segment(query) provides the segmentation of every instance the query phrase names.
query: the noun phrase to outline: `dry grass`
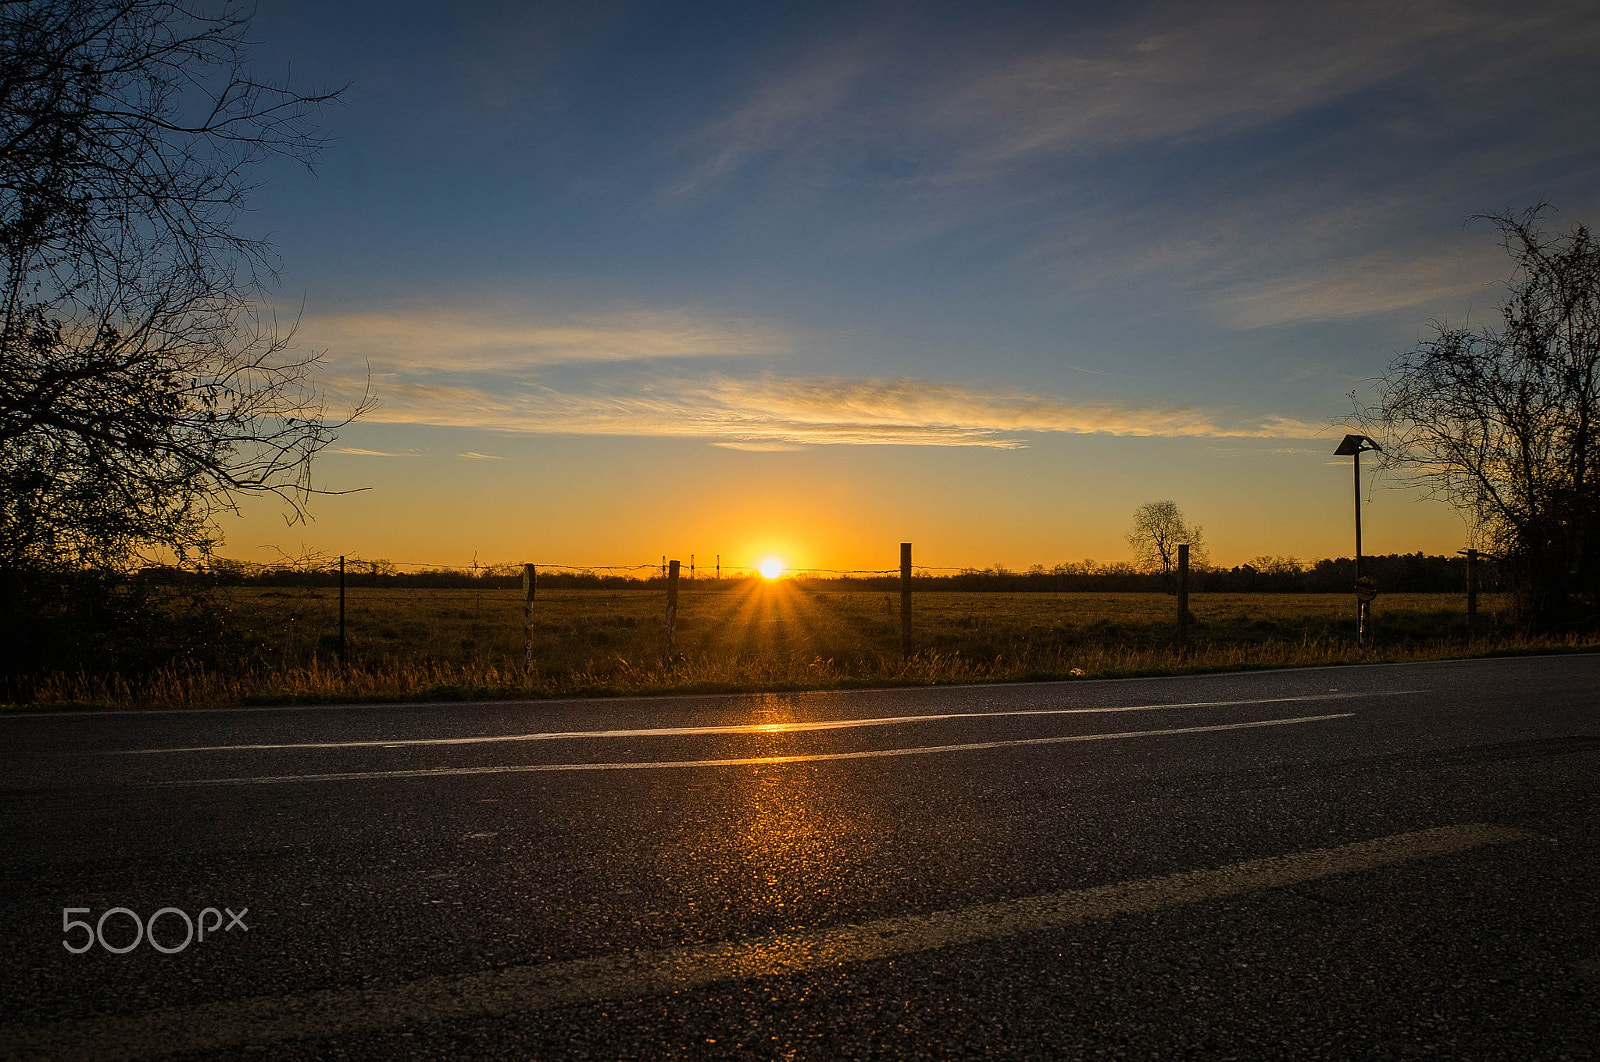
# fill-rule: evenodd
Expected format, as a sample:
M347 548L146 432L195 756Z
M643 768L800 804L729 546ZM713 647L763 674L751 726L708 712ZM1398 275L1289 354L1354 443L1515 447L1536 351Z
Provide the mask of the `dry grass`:
M251 703L562 696L790 689L1160 674L1196 671L1432 659L1467 654L1461 595L1397 595L1380 599L1374 609L1375 646L1364 654L1354 647L1353 604L1347 595L1195 595L1193 641L1187 652L1173 644L1175 599L1161 594L923 593L914 602L917 654L900 659L898 595L787 582L730 582L687 586L681 598L675 652L667 651L662 594L648 590L541 591L535 607L535 668L524 670L520 591L351 589L347 603L348 667L337 665L337 591L322 589L240 589L226 592L242 641L237 663L219 668L181 666L142 676L42 675L14 685L4 700L27 704L189 707ZM1503 628L1503 600L1485 598L1477 652L1529 652L1591 647L1582 639L1526 641Z
M684 585L680 600L675 648L679 653L721 658L816 657L878 666L880 656L899 657L899 592L838 590L826 583L732 581ZM1169 595L1142 593L935 593L917 594L913 608L917 645L946 654L990 658L1097 645L1156 647L1172 643L1176 603ZM351 660L399 663L502 663L523 658L522 592L513 590L426 590L351 588L346 607ZM535 650L541 669L558 671L593 670L615 656L640 665L667 655L663 595L659 590L541 590L535 605ZM1349 594L1217 594L1191 597L1196 642L1228 645L1354 638L1353 603ZM337 591L329 589L242 589L228 592L237 624L248 635L256 662L284 666L331 659L337 644ZM1372 618L1380 641L1390 645L1465 636L1463 595L1422 594L1379 597ZM1480 613L1483 630L1502 632L1503 599L1485 594Z

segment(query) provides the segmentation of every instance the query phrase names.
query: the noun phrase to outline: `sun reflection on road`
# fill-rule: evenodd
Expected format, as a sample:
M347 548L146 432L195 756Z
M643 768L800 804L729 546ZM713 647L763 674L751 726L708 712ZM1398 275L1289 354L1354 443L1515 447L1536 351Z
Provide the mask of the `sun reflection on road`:
M829 787L826 780L835 773L810 763L758 768L736 776L730 802L728 853L740 862L755 906L780 911L825 907L867 857L872 845L862 843L870 827L855 802ZM780 696L763 697L754 714L781 714L785 717L754 737L750 755L785 755L801 750L788 725L796 721L792 699Z

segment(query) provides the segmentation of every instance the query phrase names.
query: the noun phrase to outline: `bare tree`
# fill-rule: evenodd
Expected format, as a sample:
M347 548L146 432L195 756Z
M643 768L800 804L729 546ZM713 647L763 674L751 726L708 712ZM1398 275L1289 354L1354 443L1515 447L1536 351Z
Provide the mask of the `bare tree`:
M1125 537L1134 552L1136 561L1145 571L1158 571L1169 578L1176 565L1179 544L1189 544L1191 563L1198 568L1208 561L1201 526L1189 524L1174 502L1169 500L1147 503L1140 506L1134 512L1132 525Z
M1600 486L1595 482L1600 448L1600 252L1583 224L1553 235L1543 228L1544 203L1526 211L1484 216L1498 231L1515 266L1498 326L1471 330L1434 322L1434 335L1397 359L1381 382L1376 407L1358 412L1360 421L1384 437L1386 465L1415 475L1464 512L1477 542L1500 554L1502 571L1516 587L1524 620L1533 628L1596 623L1600 592Z
M321 145L310 124L316 109L337 94L304 94L252 78L245 68L247 13L221 0L0 0L0 431L0 568L117 566L152 548L204 554L214 542L214 517L245 495L276 494L296 517L313 490L310 466L343 421L331 422L309 376L316 358L296 356L264 305L274 263L269 247L237 230L253 168L273 156L309 163Z

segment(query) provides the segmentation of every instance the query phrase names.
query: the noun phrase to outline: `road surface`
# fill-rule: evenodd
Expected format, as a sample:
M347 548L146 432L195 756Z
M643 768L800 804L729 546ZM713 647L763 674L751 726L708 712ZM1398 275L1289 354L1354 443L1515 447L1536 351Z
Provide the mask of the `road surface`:
M1597 1057L1600 1024L1600 656L1571 656L1251 673L1163 679L827 693L550 702L16 715L0 718L1 1058L862 1057Z

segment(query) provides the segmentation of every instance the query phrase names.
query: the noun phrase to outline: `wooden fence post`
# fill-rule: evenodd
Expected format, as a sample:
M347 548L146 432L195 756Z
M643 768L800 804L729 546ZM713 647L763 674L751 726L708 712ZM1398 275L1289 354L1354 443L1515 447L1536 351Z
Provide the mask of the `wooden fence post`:
M1188 640L1189 614L1188 600L1189 582L1189 560L1190 548L1189 544L1178 544L1178 639L1180 646L1186 647Z
M338 616L339 620L338 657L341 670L346 666L346 557L342 554L339 559L339 605Z
M912 573L912 544L904 541L900 546L901 590L901 637L903 658L908 660L912 653L911 585Z
M534 607L536 588L536 572L535 565L529 563L523 565L524 617L525 651L525 670L531 674L534 663Z
M678 601L678 585L680 570L680 561L671 559L669 566L667 580L667 604L666 617L668 654L671 655L675 650L675 626Z

